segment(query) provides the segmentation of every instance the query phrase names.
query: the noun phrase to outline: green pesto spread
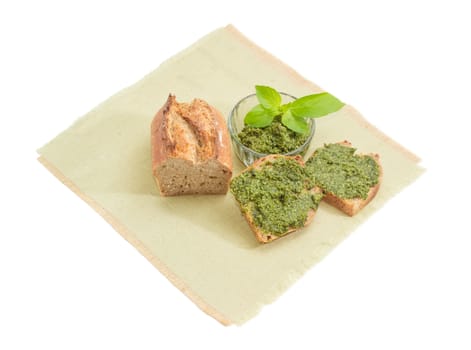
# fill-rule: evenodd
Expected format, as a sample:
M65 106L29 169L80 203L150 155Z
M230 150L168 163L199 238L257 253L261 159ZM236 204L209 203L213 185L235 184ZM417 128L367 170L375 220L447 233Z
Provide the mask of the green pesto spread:
M302 134L289 129L281 123L281 117L277 116L269 126L260 128L246 125L238 135L239 140L242 144L255 151L266 154L280 154L287 153L296 149L304 144L308 138L308 134Z
M356 149L338 144L329 144L324 147L316 150L312 157L307 161L306 166L307 171L315 179L315 183L325 191L323 192L329 192L343 199L350 199L357 198L366 199L370 188L377 184L379 180L379 167L377 163L371 156L365 155L354 155Z
M236 199L240 203L242 211L251 214L256 225L264 232L281 236L291 228L303 227L310 209L317 209L318 205L322 198L322 194L313 194L309 191L314 187L314 182L306 172L304 167L292 158L278 158L272 162L267 162L258 168L245 171L231 181L230 189Z

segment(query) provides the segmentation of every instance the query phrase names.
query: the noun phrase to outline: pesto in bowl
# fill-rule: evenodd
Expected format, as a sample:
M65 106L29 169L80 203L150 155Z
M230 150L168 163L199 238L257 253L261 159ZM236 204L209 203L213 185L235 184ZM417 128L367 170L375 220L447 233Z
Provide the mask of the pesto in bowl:
M309 134L302 134L289 129L281 123L281 116L276 116L274 122L268 126L260 128L246 125L238 134L237 136L240 142L247 147L257 152L267 154L284 154L297 149L305 143L309 136Z
M246 115L258 102L256 94L252 94L243 98L236 104L232 110L228 120L228 126L234 152L240 160L245 166L249 166L256 160L271 154L280 154L289 156L304 155L308 149L315 132L316 126L314 119L308 119L309 131L307 134L303 134L297 133L287 128L280 122L277 116L272 124L264 128L260 128L244 125L244 119ZM297 99L293 96L285 93L280 93L283 102L288 103Z

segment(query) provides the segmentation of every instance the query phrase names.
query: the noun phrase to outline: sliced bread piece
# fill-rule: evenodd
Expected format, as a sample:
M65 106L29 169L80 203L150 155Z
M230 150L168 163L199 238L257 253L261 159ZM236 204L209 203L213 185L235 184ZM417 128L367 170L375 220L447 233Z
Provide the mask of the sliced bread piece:
M383 172L378 154L354 154L356 150L349 141L346 140L338 143L328 144L316 150L306 163L306 168L313 178L316 185L323 189L325 195L324 200L329 204L337 208L350 216L357 214L363 208L376 196L382 182Z
M323 196L321 189L315 186L309 175L305 171L304 163L301 156L290 157L281 155L269 155L257 160L240 174L232 179L230 189L238 203L244 216L259 242L264 243L270 242L288 234L296 231L308 225L313 219L319 203Z

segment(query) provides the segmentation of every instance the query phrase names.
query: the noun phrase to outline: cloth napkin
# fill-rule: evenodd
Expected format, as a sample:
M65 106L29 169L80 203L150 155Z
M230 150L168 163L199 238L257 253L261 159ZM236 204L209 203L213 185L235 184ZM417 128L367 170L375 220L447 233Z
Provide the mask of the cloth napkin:
M174 93L179 101L189 101L195 97L204 99L227 116L236 102L241 98L253 92L256 84L267 85L296 96L319 92L320 88L246 38L234 26L230 25L212 32L165 62L138 82L114 95L82 117L39 150L39 161L58 178L112 225L114 229L148 259L170 282L187 296L203 311L225 325L243 323L256 315L264 305L272 302L309 269L319 261L389 199L415 180L424 171L418 164L419 158L371 125L352 107L348 105L330 116L318 119L316 133L307 156L316 148L326 143L348 139L360 152L380 154L384 172L384 180L377 197L355 217L350 217L322 202L312 225L267 245L260 245L255 239L231 195L161 197L151 174L150 143L150 123L156 112L164 103L169 93ZM244 167L234 155L234 176Z

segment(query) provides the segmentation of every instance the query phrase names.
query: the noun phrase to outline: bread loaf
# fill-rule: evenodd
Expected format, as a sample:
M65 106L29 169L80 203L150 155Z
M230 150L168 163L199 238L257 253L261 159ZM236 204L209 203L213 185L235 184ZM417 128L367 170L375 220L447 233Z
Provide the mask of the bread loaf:
M225 194L228 190L229 182L232 175L232 164L230 142L225 121L220 112L201 99L195 99L190 103L178 103L174 95L169 95L168 99L152 120L151 127L152 172L162 196L170 196L192 194Z

